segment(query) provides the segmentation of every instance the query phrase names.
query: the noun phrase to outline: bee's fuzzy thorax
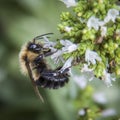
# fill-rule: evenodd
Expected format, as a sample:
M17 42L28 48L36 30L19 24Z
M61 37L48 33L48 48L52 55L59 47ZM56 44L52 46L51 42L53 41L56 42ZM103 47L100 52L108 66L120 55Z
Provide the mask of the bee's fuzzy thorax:
M26 62L25 58L29 58L28 61L30 62L34 60L38 54L32 52L27 49L28 44L24 44L26 45L23 45L19 54L19 60L21 72L25 75L29 72L28 71L25 64L26 64Z

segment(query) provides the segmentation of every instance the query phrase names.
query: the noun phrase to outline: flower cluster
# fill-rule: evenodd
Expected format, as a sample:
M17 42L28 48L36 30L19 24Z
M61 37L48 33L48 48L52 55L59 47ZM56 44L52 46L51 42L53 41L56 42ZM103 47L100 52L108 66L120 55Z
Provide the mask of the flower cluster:
M71 0L61 0L66 6L67 7L72 7L73 9L73 13L69 12L63 12L61 15L61 22L58 26L59 30L63 36L62 40L60 40L56 46L54 47L58 49L57 53L53 54L52 58L58 63L58 61L62 59L63 63L66 61L67 62L72 62L70 63L66 63L68 68L68 64L71 65L75 65L79 66L80 70L83 74L88 73L92 75L93 76L89 79L91 80L95 77L99 78L103 80L107 86L111 86L113 84L110 82L115 81L115 75L118 76L120 75L120 47L119 49L120 43L120 23L119 25L120 19L120 7L116 5L116 0L111 1L107 0L77 0L79 1ZM73 60L70 59L72 58Z
M63 68L61 69L65 69L67 67L72 67L70 66L75 65L79 66L80 70L83 74L88 73L92 75L90 79L91 80L95 77L102 79L107 85L107 86L111 86L112 85L111 81L115 81L115 77L111 75L114 75L119 76L120 74L120 47L119 49L120 43L120 17L119 13L120 7L116 5L116 0L108 1L110 0L81 0L77 2L74 0L60 0L67 6L65 7L70 7L74 8L72 13L68 12L63 12L61 15L61 22L58 26L59 31L60 31L63 36L63 38L53 45L53 43L47 44L48 43L47 41L45 46L49 47L52 51L57 51L51 57L57 65L59 61L61 61L65 64Z

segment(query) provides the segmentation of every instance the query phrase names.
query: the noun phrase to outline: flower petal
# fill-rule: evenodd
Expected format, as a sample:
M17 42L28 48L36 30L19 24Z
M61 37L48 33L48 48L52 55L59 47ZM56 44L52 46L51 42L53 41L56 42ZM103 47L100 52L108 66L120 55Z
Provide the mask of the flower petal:
M76 4L78 3L74 0L59 0L61 1L67 6L65 7L70 7L78 5Z
M107 27L103 26L101 28L101 35L102 37L106 36L107 31Z
M52 55L51 54L51 59L53 59L55 64L59 64L58 63L60 60L63 61L62 54L64 53L60 50L59 50L56 52Z
M63 71L68 68L70 68L72 65L73 57L70 57L65 63L61 69L61 71Z
M96 60L99 61L103 60L101 58L95 51L90 51L92 50L87 49L85 55L85 61L89 63L87 64L90 65L90 63L95 64L96 64Z
M105 70L103 71L103 75L102 79L107 86L107 87L111 87L112 85L112 81L115 81L115 77L112 77L110 73L109 73Z
M94 28L96 30L100 29L99 28L99 19L97 18L94 17L96 16L91 16L88 20L87 25L89 29Z
M78 46L77 45L72 43L71 41L67 40L60 40L60 42L64 47L62 49L63 53L70 53L76 50L77 50Z
M106 23L110 21L111 19L114 23L115 21L115 20L119 15L119 11L116 9L109 9L109 10L106 17L105 16L104 22Z

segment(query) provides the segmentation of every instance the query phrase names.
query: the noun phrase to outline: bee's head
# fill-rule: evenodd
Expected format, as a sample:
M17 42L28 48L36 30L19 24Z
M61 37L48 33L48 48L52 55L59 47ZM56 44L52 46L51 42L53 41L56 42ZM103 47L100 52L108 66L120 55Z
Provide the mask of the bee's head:
M40 44L32 43L32 42L28 44L28 50L29 50L35 53L39 53L43 48Z

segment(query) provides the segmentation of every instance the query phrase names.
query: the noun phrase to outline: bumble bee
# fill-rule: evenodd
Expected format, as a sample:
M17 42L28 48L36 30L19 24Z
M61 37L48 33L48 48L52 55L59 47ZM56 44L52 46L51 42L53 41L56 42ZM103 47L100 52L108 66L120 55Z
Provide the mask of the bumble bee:
M68 73L69 69L67 68L64 70L59 70L63 67L59 67L54 70L48 68L48 65L46 64L45 57L49 56L55 53L56 52L52 52L51 49L47 48L44 48L44 44L43 46L42 42L36 42L36 40L39 40L43 38L43 36L45 36L53 33L48 33L36 37L31 41L24 45L23 46L20 52L19 56L19 60L22 73L27 74L28 74L31 80L35 91L42 101L43 101L43 99L39 92L38 87L39 86L43 88L56 89L62 87L69 81L69 77Z

